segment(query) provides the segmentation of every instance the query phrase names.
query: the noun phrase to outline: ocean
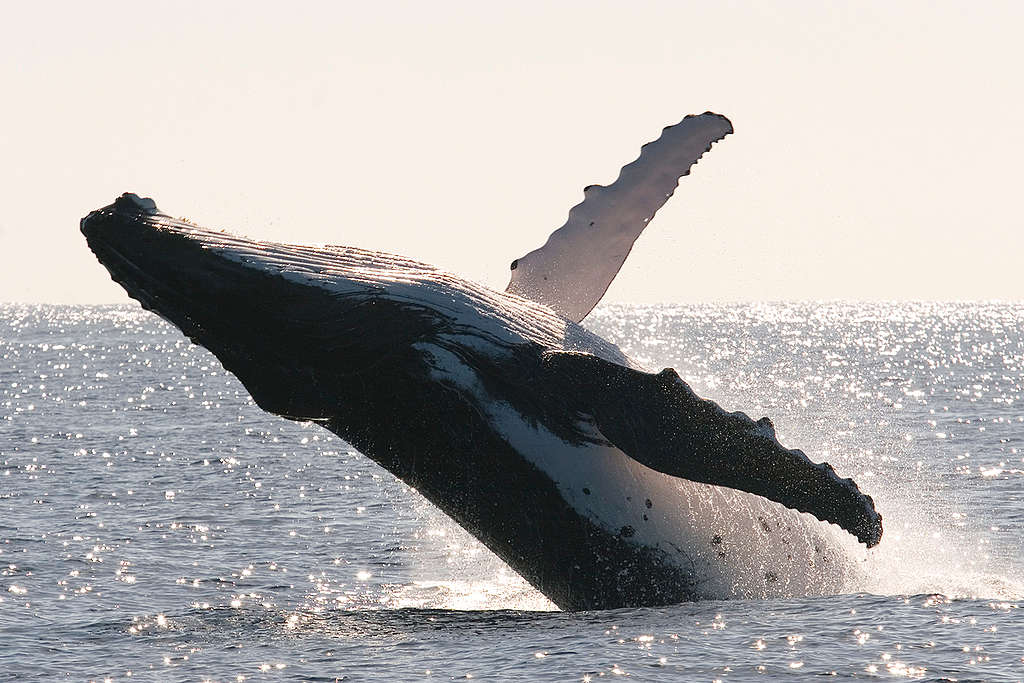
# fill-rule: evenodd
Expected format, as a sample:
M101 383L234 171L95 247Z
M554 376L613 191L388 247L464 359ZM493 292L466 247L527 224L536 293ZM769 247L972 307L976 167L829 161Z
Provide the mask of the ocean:
M716 681L910 678L931 681L1015 681L1024 679L1024 335L1024 303L763 303L600 307L584 323L651 369L673 366L698 394L755 417L771 416L781 441L857 480L884 516L884 541L862 557L865 584L844 595L702 602L654 608L562 613L482 546L401 482L323 428L265 414L213 356L137 305L84 306L0 304L0 680L262 681L267 680L565 680Z

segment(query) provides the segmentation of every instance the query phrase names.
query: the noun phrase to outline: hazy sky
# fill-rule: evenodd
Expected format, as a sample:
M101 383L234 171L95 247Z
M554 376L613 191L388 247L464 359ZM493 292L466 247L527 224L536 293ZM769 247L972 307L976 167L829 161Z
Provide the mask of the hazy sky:
M154 198L163 210L204 225L282 241L348 244L396 252L445 267L494 287L505 288L509 261L540 245L591 183L608 183L663 126L708 109L730 116L737 131L707 154L642 236L607 298L620 301L807 299L1024 299L1021 167L1024 151L1024 3L1018 2L547 2L430 2L411 3L151 2L50 4L5 1L0 41L0 301L126 302L77 231L78 218L129 190Z

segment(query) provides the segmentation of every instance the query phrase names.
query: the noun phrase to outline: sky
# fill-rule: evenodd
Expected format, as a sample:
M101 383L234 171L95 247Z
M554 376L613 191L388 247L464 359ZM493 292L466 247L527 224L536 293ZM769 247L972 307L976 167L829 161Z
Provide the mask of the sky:
M1024 299L1021 161L1024 156L1024 2L684 2L361 2L249 2L5 3L0 48L0 301L94 303L128 301L93 257L77 229L79 218L127 191L154 198L163 211L211 227L276 241L351 245L394 252L435 264L500 290L507 284L509 262L543 243L591 183L608 184L664 126L709 109L729 116L736 130L704 157L640 238L605 301L662 302L790 300Z

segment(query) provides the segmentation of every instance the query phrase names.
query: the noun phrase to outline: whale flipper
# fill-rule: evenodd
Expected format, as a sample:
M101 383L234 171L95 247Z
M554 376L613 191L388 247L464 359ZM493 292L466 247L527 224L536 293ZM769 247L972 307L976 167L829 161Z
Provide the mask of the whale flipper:
M659 472L697 482L718 485L759 495L827 522L841 526L869 547L879 544L882 533L881 516L875 511L872 499L861 492L851 479L840 479L828 463L814 464L802 451L785 449L776 439L773 426L767 418L755 421L742 413L728 413L711 401L699 398L674 370L668 368L657 374L639 371L587 354L571 352L547 352L542 361L544 376L566 396L574 396L576 411L592 419L602 436L631 458Z
M713 144L734 131L727 117L709 112L685 117L680 123L665 128L658 139L643 146L639 158L622 168L618 179L609 186L591 185L584 189L585 199L571 209L566 223L552 234L543 246L511 262L511 280L506 291L545 304L574 322L579 322L596 306L618 272L636 240L655 214L673 194L678 182Z

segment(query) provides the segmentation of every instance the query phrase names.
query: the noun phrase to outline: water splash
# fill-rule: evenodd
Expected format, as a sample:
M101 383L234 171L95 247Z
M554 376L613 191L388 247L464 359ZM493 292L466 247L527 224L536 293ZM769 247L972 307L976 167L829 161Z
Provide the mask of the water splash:
M699 394L756 417L771 415L783 444L804 449L814 460L829 460L841 474L855 478L885 517L886 534L878 548L867 552L855 544L845 544L850 556L864 571L850 589L877 594L924 594L1016 600L1024 598L1024 568L1021 564L1022 518L1006 497L1019 502L1022 458L1016 445L1024 413L1019 407L1024 369L1023 305L947 303L894 304L798 303L630 307L608 307L597 312L587 323L653 368L674 365Z

